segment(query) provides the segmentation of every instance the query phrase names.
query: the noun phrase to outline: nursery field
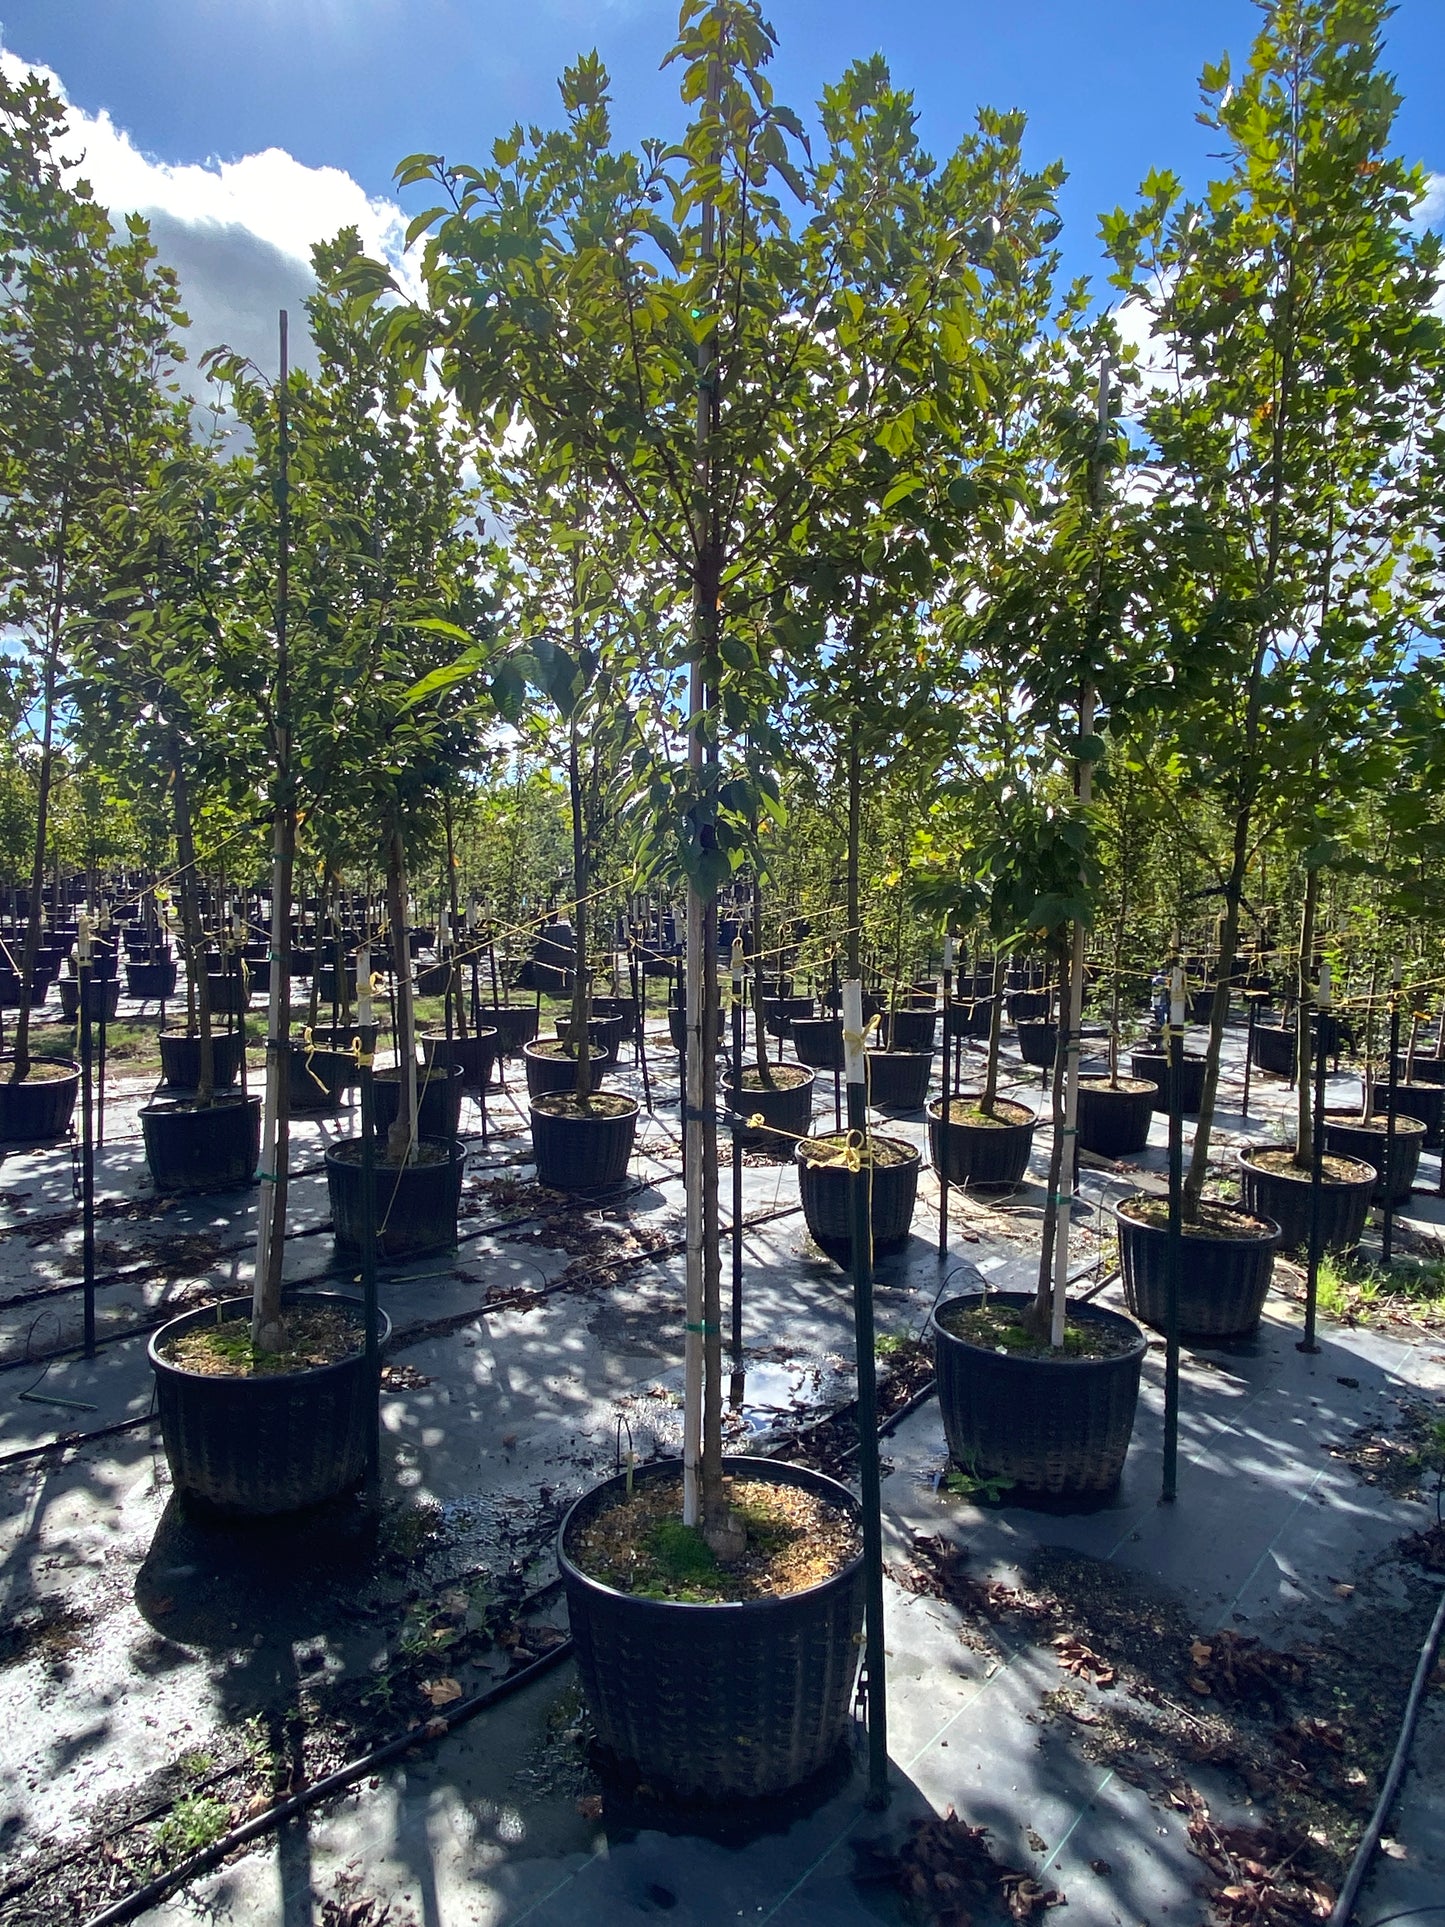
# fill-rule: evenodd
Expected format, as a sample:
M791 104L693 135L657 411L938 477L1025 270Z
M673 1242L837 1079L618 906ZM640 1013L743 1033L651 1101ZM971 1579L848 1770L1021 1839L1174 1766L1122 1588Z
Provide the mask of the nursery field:
M585 1201L536 1186L515 1065L462 1115L468 1154L455 1249L385 1272L381 1488L295 1522L232 1524L190 1516L173 1491L154 1418L146 1335L169 1315L249 1288L251 1197L164 1198L149 1185L136 1138L140 1080L117 1081L97 1162L97 1347L79 1356L78 1220L67 1148L6 1151L0 1269L0 1441L5 1497L5 1918L87 1918L250 1821L258 1835L141 1919L545 1921L637 1917L886 1920L918 1883L963 1878L983 1919L1015 1895L1065 1894L1074 1920L1190 1920L1252 1860L1287 1888L1337 1882L1387 1762L1443 1563L1425 1415L1445 1384L1445 1220L1428 1153L1395 1234L1408 1253L1386 1286L1368 1263L1329 1270L1318 1354L1300 1355L1302 1268L1282 1262L1254 1336L1185 1349L1178 1500L1159 1505L1163 1347L1151 1345L1123 1481L1108 1504L1082 1514L1021 1510L950 1469L933 1388L930 1307L962 1290L1031 1288L1044 1152L1006 1198L954 1194L947 1255L936 1253L937 1178L923 1177L912 1238L877 1265L892 1809L876 1816L840 1772L762 1815L686 1813L596 1776L589 1719L568 1657L554 1541L565 1508L630 1448L641 1462L679 1450L682 1202L676 1055L655 1015L648 1034L652 1101L622 1185ZM810 1241L787 1148L743 1150L743 1352L724 1415L729 1447L848 1475L855 1444L852 1306L846 1274ZM1122 1306L1110 1203L1161 1180L1163 1117L1136 1158L1082 1163L1075 1290ZM355 1288L334 1250L320 1157L349 1120L345 1110L294 1126L289 1281ZM1277 1139L1284 1082L1256 1074L1244 1120L1239 1021L1227 1057L1219 1149ZM1404 1811L1379 1887L1421 1899L1439 1877L1438 1815ZM374 1765L277 1826L278 1805L386 1747ZM1007 1091L1037 1100L1039 1074L1004 1049ZM876 1119L889 1136L922 1144L919 1114ZM627 1048L608 1085L641 1094ZM818 1128L831 1121L830 1079L817 1083Z
M1019 111L981 106L943 157L880 54L854 60L804 116L777 100L761 0L680 0L672 126L627 147L596 52L565 68L551 124L484 130L479 158L406 156L375 255L353 225L320 242L265 351L199 339L147 220L96 199L45 69L0 64L0 1722L0 1921L415 1927L642 1921L961 1927L1062 1916L1085 1927L1379 1927L1442 1913L1445 1583L1445 270L1439 177L1400 152L1385 0L1260 0L1252 45L1203 69L1193 179L1163 163L1098 224L1098 284L1063 277L1067 168Z

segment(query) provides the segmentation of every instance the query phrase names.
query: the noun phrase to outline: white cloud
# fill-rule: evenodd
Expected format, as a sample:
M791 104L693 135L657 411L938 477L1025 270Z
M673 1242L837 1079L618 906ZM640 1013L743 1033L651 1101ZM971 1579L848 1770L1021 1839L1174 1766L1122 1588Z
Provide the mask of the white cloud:
M404 214L393 201L371 196L343 169L307 166L275 146L235 160L174 164L146 156L104 110L92 116L67 100L68 130L59 151L114 216L137 212L149 217L159 254L179 274L183 303L192 320L190 358L223 341L270 369L276 364L276 310L288 306L301 358L305 357L303 300L315 287L309 263L311 247L346 226L358 228L364 249L403 270ZM54 72L0 48L0 68L12 82L35 72L66 100L63 82Z
M1421 231L1435 226L1445 219L1445 174L1432 172L1427 175L1425 192L1420 200L1416 203L1412 213L1412 225Z

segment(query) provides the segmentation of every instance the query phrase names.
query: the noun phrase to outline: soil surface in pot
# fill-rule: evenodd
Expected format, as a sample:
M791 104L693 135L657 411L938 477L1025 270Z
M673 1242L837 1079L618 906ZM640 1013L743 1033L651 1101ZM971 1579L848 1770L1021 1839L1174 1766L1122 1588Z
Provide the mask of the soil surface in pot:
M206 1376L261 1377L330 1365L359 1351L364 1343L364 1327L351 1315L330 1307L297 1306L283 1309L279 1319L285 1343L276 1351L257 1350L251 1343L249 1319L234 1318L190 1330L169 1343L162 1354L171 1365Z
M1117 1329L1104 1321L1066 1322L1062 1348L1052 1348L1047 1335L1040 1338L1026 1329L1023 1307L996 1304L990 1301L977 1305L948 1307L938 1320L947 1332L971 1344L1012 1355L1037 1358L1056 1356L1066 1360L1092 1360L1121 1356L1133 1350L1137 1339L1132 1331Z
M759 1092L765 1089L795 1089L806 1083L813 1074L811 1070L787 1064L769 1065L770 1083L765 1083L762 1074L755 1065L745 1068L734 1087L743 1091Z
M26 1077L23 1081L33 1083L62 1080L73 1075L76 1069L75 1063L55 1059L32 1058ZM0 1066L6 1082L14 1082L13 1065Z
M1035 1121L1035 1114L1026 1106L1004 1099L996 1100L992 1109L985 1112L976 1096L960 1095L949 1098L947 1108L947 1123L962 1124L972 1127L1011 1128Z
M1248 1161L1255 1168L1280 1177L1292 1178L1306 1184L1311 1182L1311 1167L1297 1164L1293 1148L1287 1146L1252 1153ZM1358 1160L1341 1155L1325 1153L1321 1160L1322 1181L1327 1184L1354 1184L1362 1181L1362 1171ZM1351 1118L1352 1127L1357 1121Z
M1274 1235L1269 1225L1257 1218L1213 1200L1203 1199L1199 1204L1196 1219L1184 1221L1183 1228L1186 1235L1197 1238L1215 1238L1234 1241L1250 1238L1267 1239ZM1167 1230L1169 1222L1168 1197L1137 1195L1127 1201L1128 1216L1153 1228Z
M580 1100L572 1093L559 1093L543 1094L531 1100L532 1108L547 1116L580 1120L623 1117L636 1110L636 1100L617 1094L594 1091L586 1100Z
M561 1061L576 1062L578 1051L569 1041L554 1037L535 1040L529 1046L531 1054ZM591 1048L592 1063L599 1063L607 1054L604 1047L594 1044Z
M1155 1085L1144 1079L1122 1076L1114 1083L1106 1076L1080 1078L1080 1089L1087 1087L1093 1093L1114 1093L1122 1095L1141 1095L1158 1089Z
M414 1154L408 1162L413 1166L433 1166L446 1164L450 1159L450 1150L446 1144L421 1138L413 1148ZM331 1152L341 1161L359 1166L362 1161L360 1139L341 1141L331 1146ZM386 1133L379 1133L376 1140L374 1156L377 1170L396 1171L400 1166L386 1157Z
M817 1586L844 1569L860 1551L861 1538L853 1518L826 1500L799 1487L751 1477L724 1481L730 1503L746 1527L748 1546L740 1559L720 1565L699 1530L682 1524L680 1483L667 1479L648 1480L590 1519L567 1548L578 1567L597 1581L632 1595L680 1603L732 1603L787 1596Z
M800 1140L799 1148L808 1161L815 1166L838 1167L849 1165L850 1132ZM866 1146L859 1149L859 1168L893 1168L903 1166L914 1160L918 1154L895 1141L871 1138Z

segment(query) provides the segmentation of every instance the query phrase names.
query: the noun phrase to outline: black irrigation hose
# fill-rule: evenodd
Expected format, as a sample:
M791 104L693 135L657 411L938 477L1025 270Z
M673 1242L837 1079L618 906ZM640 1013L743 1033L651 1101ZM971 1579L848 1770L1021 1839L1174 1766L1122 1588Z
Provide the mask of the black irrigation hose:
M1406 1768L1419 1713L1445 1628L1445 1590L1440 1600L1420 1652L1394 1752L1379 1797L1357 1848L1345 1881L1329 1919L1329 1927L1348 1927L1365 1877L1368 1872ZM1409 1909L1405 1915L1391 1918L1409 1918Z
M0 1358L0 1372L53 1362L79 1354L84 1348L76 1343L47 1352ZM493 1234L499 1234L542 1219L542 1214L535 1212L474 1227L458 1234L457 1246ZM101 1335L96 1339L97 1348L154 1332L177 1313L170 1311L157 1321L138 1321ZM1 1303L0 1310L14 1308L83 1288L83 1281L72 1281ZM164 1266L156 1264L99 1275L95 1281L97 1288L122 1283L132 1283ZM639 1180L609 1199L593 1201L597 1206L612 1209L659 1182L669 1182L679 1174L669 1173L660 1180ZM289 1282L292 1289L321 1284L344 1273L350 1276L353 1267L334 1262L321 1271ZM330 1219L316 1225L306 1226L284 1233L286 1241L322 1235L333 1229ZM223 1257L251 1249L250 1239L220 1250L215 1256Z
M400 1758L423 1741L440 1737L515 1694L571 1655L573 1642L568 1637L525 1667L485 1691L457 1703L416 1730L401 1734L235 1827L206 1848L91 1917L85 1927L119 1927L199 1875L205 1873L239 1849L386 1764Z
M393 1334L387 1353L393 1353L462 1327L475 1320L585 1287L589 1279L560 1277L527 1294L482 1303L439 1319L403 1328ZM20 1463L136 1429L153 1421L151 1413L91 1431L68 1433L49 1441L0 1456L0 1473ZM660 1248L629 1254L608 1261L602 1269L627 1269L680 1254L685 1248L685 1240L678 1239ZM163 1319L133 1326L99 1339L98 1344L112 1343L158 1331L176 1313L169 1311ZM746 1220L744 1229L759 1228L801 1211L801 1205L788 1205ZM332 1269L288 1282L290 1291L322 1283L338 1275ZM48 1363L81 1350L75 1346L69 1350L14 1363ZM488 1226L467 1236L480 1236L506 1226ZM506 1222L517 1226L534 1221L528 1216ZM426 1276L444 1273L414 1275L410 1282L419 1282Z
M212 1869L237 1850L424 1743L446 1737L452 1730L506 1699L572 1655L573 1642L568 1636L533 1662L486 1691L458 1703L423 1726L396 1737L237 1826L198 1853L88 1919L84 1927L119 1927L196 1877ZM937 1386L931 1381L879 1425L881 1439L934 1394Z

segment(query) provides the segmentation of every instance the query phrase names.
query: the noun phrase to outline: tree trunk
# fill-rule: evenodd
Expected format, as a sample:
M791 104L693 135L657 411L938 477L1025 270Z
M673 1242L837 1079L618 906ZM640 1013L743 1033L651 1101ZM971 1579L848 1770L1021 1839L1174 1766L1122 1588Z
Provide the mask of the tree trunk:
M187 779L178 733L171 732L174 819L178 858L182 929L189 995L194 997L195 1018L200 1045L197 1102L203 1107L211 1104L214 1094L214 1061L213 1030L205 952L205 939L198 912L194 843Z
M574 720L570 727L568 767L573 847L573 883L574 981L571 1014L570 1037L576 1056L575 1096L580 1104L586 1105L593 1089L590 1039L589 909L590 870L580 766L578 731Z
M1318 898L1319 870L1313 867L1307 869L1304 899L1301 914L1299 948L1297 961L1296 1062L1296 1141L1294 1162L1301 1170L1310 1168L1313 1157L1313 1078L1312 1017L1314 1002L1311 992L1311 969Z
M985 1115L991 1114L996 1101L1001 1037L1003 983L1005 974L1005 954L995 947L992 969L991 994L984 1084L979 1107Z
M37 813L31 877L31 897L22 956L20 1000L13 1037L13 1061L10 1082L23 1082L30 1068L29 1040L32 987L40 943L48 822L48 807L53 775L53 726L65 577L65 545L68 533L68 499L62 501L51 605L48 615L42 677L42 715L41 756L37 790Z
M408 930L409 916L405 848L400 826L393 822L387 846L386 890L388 917L391 929L392 959L396 988L397 1058L399 1068L397 1113L387 1134L386 1163L397 1166L414 1162L417 1133L417 1088L414 1001Z

